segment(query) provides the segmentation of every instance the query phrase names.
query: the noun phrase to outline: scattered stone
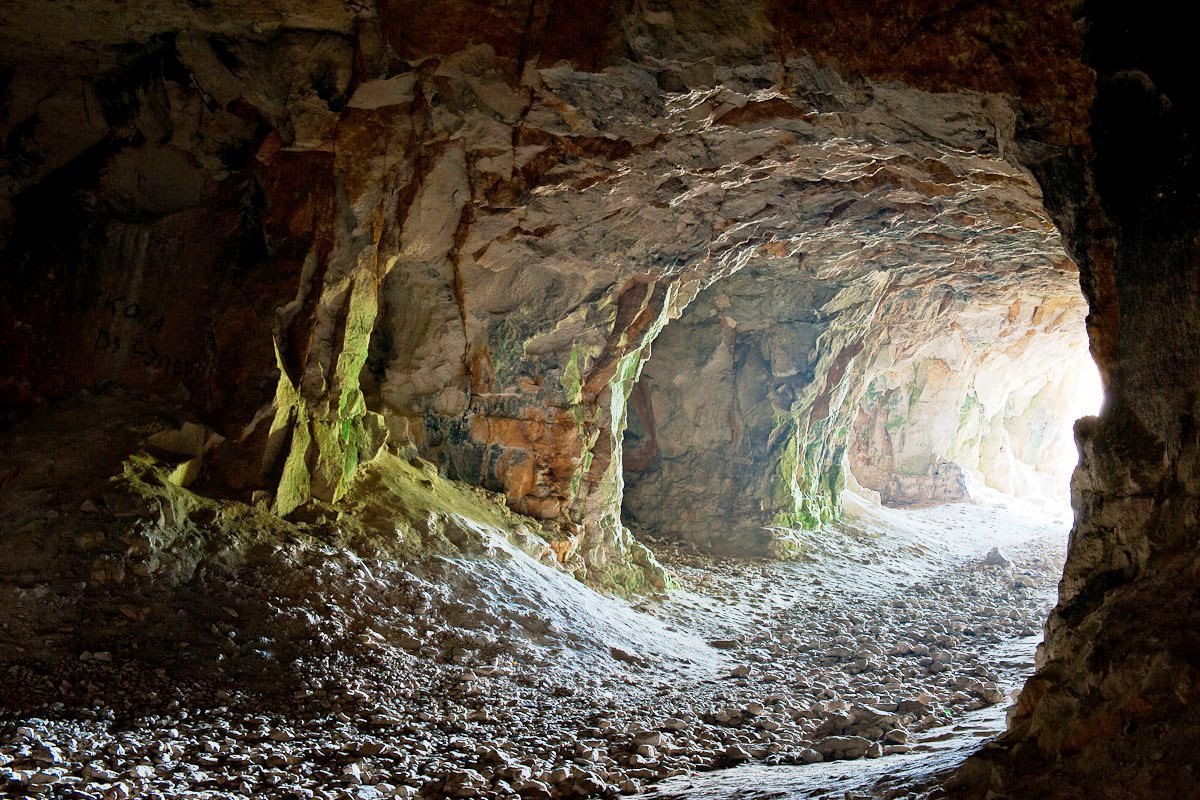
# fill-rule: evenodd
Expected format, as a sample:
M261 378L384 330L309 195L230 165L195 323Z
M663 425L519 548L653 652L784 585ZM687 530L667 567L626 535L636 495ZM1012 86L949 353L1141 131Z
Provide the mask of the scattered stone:
M738 763L751 760L753 757L750 752L740 745L731 745L724 750L724 758L728 761Z
M858 736L829 736L815 743L812 747L826 759L853 759L863 757L874 743L868 739Z
M1003 568L1010 568L1012 565L1012 561L1006 557L998 547L993 547L987 554L984 560L984 564L991 566L997 566Z
M281 793L308 800L388 797L543 798L634 794L672 774L755 762L805 764L827 760L882 757L909 752L969 708L1003 701L1005 689L1020 683L1012 673L999 674L978 653L1036 627L1052 600L1053 581L1040 579L1033 591L1017 587L1013 573L970 563L950 571L941 582L904 587L902 599L886 594L846 597L828 576L786 604L777 566L750 566L679 554L663 557L683 581L701 573L713 581L710 596L749 610L767 596L775 607L750 634L738 639L708 632L710 610L690 610L675 597L646 607L719 650L738 650L739 662L724 669L715 660L702 669L673 664L661 672L637 650L599 670L586 664L571 669L553 652L528 645L504 627L506 611L454 597L415 577L342 564L355 579L340 590L322 589L322 597L340 598L334 610L271 599L281 588L277 579L259 595L245 586L214 603L200 633L188 633L192 646L174 651L181 657L270 658L270 639L287 624L312 633L311 642L288 670L298 683L287 707L266 712L238 684L223 679L189 688L111 657L126 641L115 638L107 651L79 651L44 680L26 666L5 677L14 684L42 683L44 698L87 697L89 682L121 687L119 692L96 690L95 699L124 698L124 705L62 720L27 717L0 737L0 769L30 777L43 793L78 784L97 786L91 798L128 798L204 780L217 791L246 796ZM1014 552L1015 575L1040 574L1026 557ZM152 604L137 598L122 618L134 621ZM553 648L568 640L560 626L546 635ZM395 593L391 606L379 603L380 594ZM116 728L117 718L135 720L133 727ZM472 624L449 624L457 613Z

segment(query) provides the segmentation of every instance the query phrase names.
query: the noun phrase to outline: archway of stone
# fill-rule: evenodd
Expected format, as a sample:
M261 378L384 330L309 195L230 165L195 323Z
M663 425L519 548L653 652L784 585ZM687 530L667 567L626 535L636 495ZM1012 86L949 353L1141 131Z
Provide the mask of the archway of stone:
M1036 269L1020 263L939 264L889 268L887 254L845 272L819 269L806 258L757 262L706 289L660 334L630 399L624 446L624 520L683 584L660 612L705 635L739 661L727 705L713 718L744 725L758 710L753 693L787 699L801 735L826 759L925 750L921 739L946 735L938 726L972 712L968 735L999 732L1007 699L1031 669L1041 627L1053 604L1070 526L1069 479L1077 459L1072 427L1078 417L1099 412L1100 380L1090 356L1077 277L1064 255Z
M994 646L1034 638L1057 576L1054 559L993 566L933 547L931 528L979 528L969 519L923 518L849 500L855 448L904 490L945 458L999 476L995 452L937 432L935 409L963 409L979 431L999 414L1008 434L1025 411L976 385L902 418L952 449L931 453L889 425L967 375L1083 327L1076 276L1019 155L1014 112L1001 97L845 81L809 60L732 66L701 62L677 72L629 63L593 74L562 66L516 70L485 45L361 86L342 116L311 115L310 70L285 68L305 83L281 138L247 140L249 215L223 188L212 212L183 207L194 192L151 191L130 220L121 174L204 168L195 185L227 186L223 137L195 139L191 157L122 138L109 171L90 148L22 213L54 223L80 202L78 242L37 224L18 275L43 274L19 337L20 391L57 392L110 380L140 394L162 388L136 348L92 348L113 321L96 298L80 324L61 287L100 287L108 301L138 291L120 322L136 334L137 308L177 308L163 341L206 357L214 371L194 388L206 420L230 435L214 460L205 427L164 427L162 402L108 397L23 425L5 445L6 516L10 651L57 658L50 672L17 672L21 710L42 697L91 710L94 698L167 685L127 679L138 652L168 652L184 672L263 686L322 725L276 721L270 739L308 753L357 752L346 785L387 777L399 795L428 794L566 796L639 790L640 781L757 758L776 763L883 753L966 708L1004 699ZM801 558L738 564L663 549L682 586L646 617L582 584L641 591L666 577L617 523L622 491L621 433L643 358L651 352L629 436L627 522L717 552ZM180 41L196 76L175 84L176 67L132 74L165 83L151 92L116 82L113 98L166 97L185 117L237 84L253 107L279 88L274 52L248 40L245 78L230 83L200 43ZM182 470L139 456L115 498L106 473L69 481L61 465L92 467L97 421L135 418L108 431L114 460L138 451L143 431L187 459ZM264 741L266 721L240 699L198 727L166 715L152 692L142 731L181 727L189 738ZM70 763L85 764L119 737L138 784L162 742L35 722L46 743L71 741ZM313 50L311 31L293 31L292 52L343 53L351 77L349 43ZM305 786L335 781L324 759L295 765ZM256 258L273 241L280 256L228 273L225 252ZM153 243L204 241L182 262ZM45 485L69 485L53 517L45 511ZM135 116L150 142L163 133L158 113ZM78 369L45 370L47 341L66 363ZM89 254L68 270L59 257L77 245ZM204 460L214 497L192 480ZM969 610L964 597L997 598ZM518 88L502 76L537 76Z
M1066 257L1041 271L1003 267L964 273L952 267L881 270L877 263L858 273L830 274L772 264L752 266L707 288L658 338L631 397L624 446L625 520L656 535L681 540L718 555L787 556L801 554L806 544L788 531L811 530L838 517L846 493L890 507L916 507L993 498L997 492L1062 512L1076 459L1073 420L1099 411L1100 379L1089 355L1083 318L1087 310Z

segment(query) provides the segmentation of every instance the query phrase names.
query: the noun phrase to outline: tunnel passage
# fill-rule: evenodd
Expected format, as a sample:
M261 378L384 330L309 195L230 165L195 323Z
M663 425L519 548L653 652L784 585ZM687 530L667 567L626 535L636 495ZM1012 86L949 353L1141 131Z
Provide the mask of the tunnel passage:
M862 487L878 492L884 505L917 506L973 499L983 486L1026 498L1065 500L1077 455L1073 434L1073 420L1099 412L1100 378L1088 353L1080 313L1080 298L1067 295L1052 298L1016 297L1007 308L972 308L968 299L959 296L941 316L952 316L942 336L922 342L919 336L890 365L881 359L860 398L852 427L848 457L850 469Z
M788 529L811 529L836 517L846 485L887 505L906 506L966 501L990 489L1026 496L1065 495L1075 454L1071 423L1084 413L1095 413L1098 379L1088 353L1083 318L1087 310L1068 260L1054 268L997 273L920 269L889 273L876 263L849 277L821 277L800 259L760 262L708 288L657 339L631 401L625 441L625 524L722 555L787 556L795 553Z

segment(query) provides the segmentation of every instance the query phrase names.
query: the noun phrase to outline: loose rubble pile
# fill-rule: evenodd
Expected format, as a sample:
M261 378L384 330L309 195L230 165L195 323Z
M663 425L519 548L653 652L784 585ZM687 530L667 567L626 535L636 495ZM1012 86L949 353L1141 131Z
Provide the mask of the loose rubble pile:
M615 645L601 652L593 640L513 599L487 603L484 581L452 587L442 575L419 576L369 561L296 564L287 579L266 569L212 594L225 616L208 642L192 642L156 669L124 647L80 653L77 661L46 667L27 661L5 667L0 695L0 796L61 798L212 797L378 798L387 797L535 798L629 795L665 777L749 763L797 764L903 753L914 747L912 737L986 705L1004 702L1025 664L997 662L994 654L1021 636L1033 643L1061 570L1062 531L1049 526L1013 550L964 560L907 554L872 564L848 540L846 558L789 564L716 560L663 544L657 550L683 586L669 597L639 605L647 624L706 639L696 654L680 651L674 659ZM266 642L269 630L293 631L303 618L311 623L307 642ZM907 561L928 567L916 581L897 566Z

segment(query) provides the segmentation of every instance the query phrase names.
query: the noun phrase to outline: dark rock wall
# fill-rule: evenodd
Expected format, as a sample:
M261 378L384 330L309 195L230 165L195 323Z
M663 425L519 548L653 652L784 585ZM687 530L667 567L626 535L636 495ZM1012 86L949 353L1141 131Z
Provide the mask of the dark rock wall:
M1176 19L1158 3L1133 15L1102 2L1084 5L1086 60L1098 71L1097 94L1092 116L1091 196L1076 196L1070 210L1083 218L1073 239L1092 307L1093 349L1108 382L1108 400L1100 417L1080 421L1076 430L1083 457L1073 487L1077 518L1057 607L1050 620L1039 672L1027 683L1007 736L965 770L968 783L1014 796L1105 797L1194 796L1199 779L1190 746L1200 725L1197 709L1200 610L1196 598L1198 512L1196 474L1200 444L1195 427L1200 283L1200 209L1195 139L1200 133L1200 78Z
M616 584L646 586L623 568L638 552L618 521L625 408L654 339L704 289L750 265L837 264L847 240L885 230L879 212L909 192L917 213L966 220L919 238L900 225L912 266L972 243L987 260L1069 275L1032 177L1080 270L1093 351L1110 391L1105 413L1077 428L1084 459L1074 484L1078 523L1043 658L1001 748L966 774L1013 796L1148 796L1165 788L1187 797L1197 704L1196 584L1198 295L1197 80L1186 27L1155 4L918 2L882 10L875 3L451 3L435 12L418 3L154 3L134 15L105 3L50 4L23 0L0 9L0 360L0 396L11 424L32 404L111 382L208 423L226 437L203 475L210 492L271 491L280 514L315 498L334 502L386 439L416 448L450 476L503 491L513 508L560 524L559 559L581 568L616 564ZM784 414L829 425L871 352L832 347L808 411ZM801 490L801 438L788 457L765 460Z
M790 491L778 467L793 447L798 416L807 416L829 348L818 348L818 338L830 325L819 311L837 292L838 287L803 278L787 282L772 279L771 272L753 265L705 290L655 341L638 387L650 401L644 409L634 404L635 436L626 435L624 518L630 525L697 544L710 551L730 555L768 555L778 543L767 528L778 523L777 514L793 505L775 497ZM815 458L813 481L803 510L817 518L835 502L826 486L840 474L840 459ZM654 431L654 460L643 462L628 457L631 448L642 447L646 431ZM843 445L831 436L827 442L833 449Z

